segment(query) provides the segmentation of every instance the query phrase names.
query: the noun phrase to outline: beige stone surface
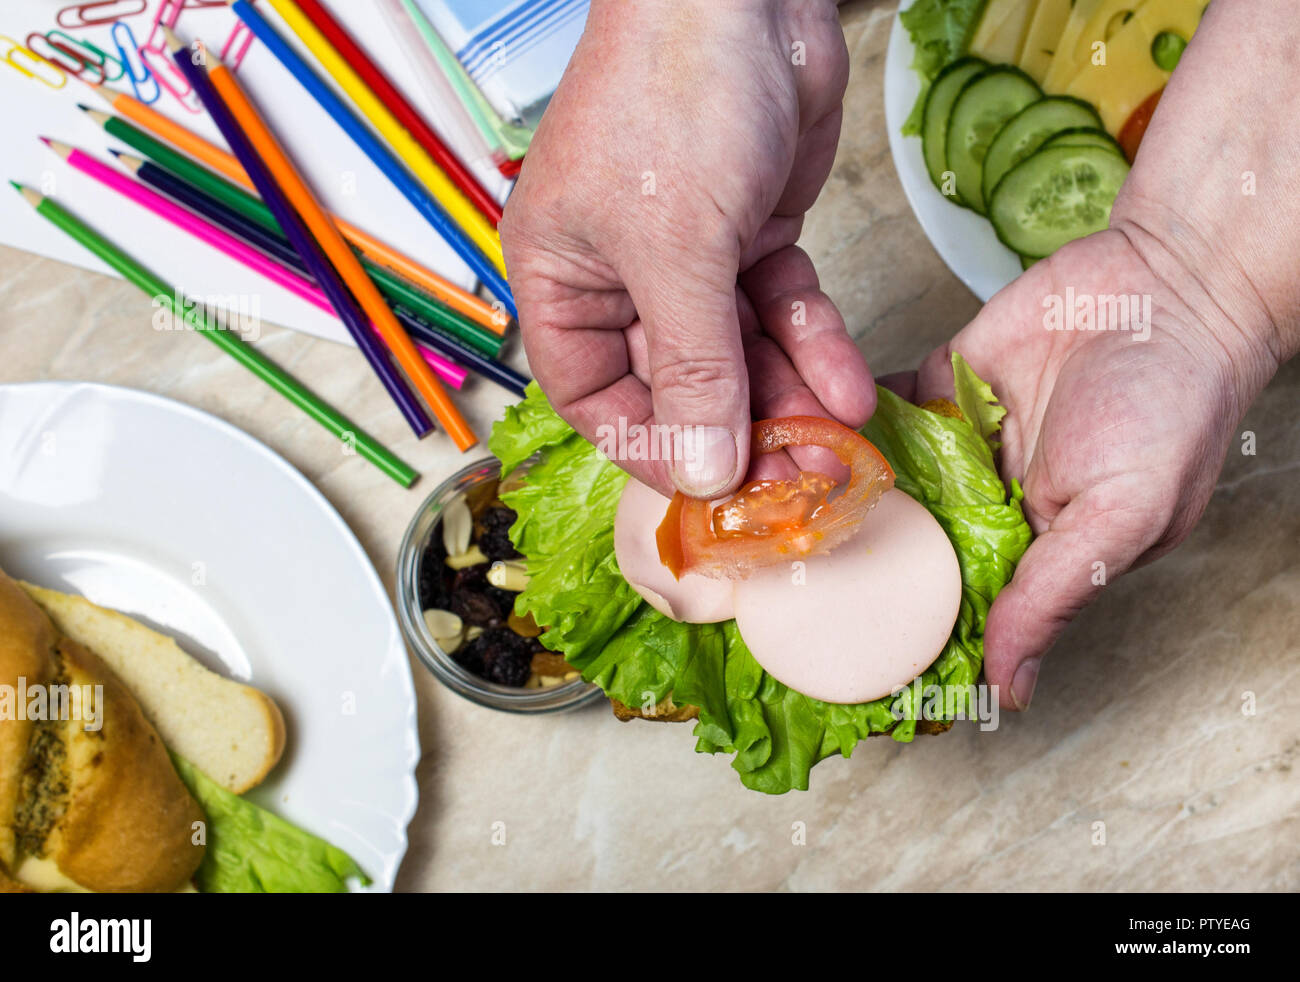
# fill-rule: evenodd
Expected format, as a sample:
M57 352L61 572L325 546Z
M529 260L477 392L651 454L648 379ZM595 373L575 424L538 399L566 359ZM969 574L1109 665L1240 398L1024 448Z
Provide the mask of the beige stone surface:
M420 809L410 829L411 847L398 882L401 889L846 889L1295 890L1300 888L1300 602L1300 365L1292 364L1273 382L1242 425L1256 434L1257 456L1231 455L1205 519L1178 553L1115 583L1070 629L1045 664L1033 710L983 734L970 724L908 746L873 739L848 760L832 759L815 768L810 792L770 798L743 790L725 759L694 755L689 727L615 722L604 707L533 720L480 709L446 691L414 662L421 722ZM341 457L333 440L198 337L153 332L149 301L124 284L6 248L0 251L0 382L78 378L145 389L195 405L240 426L286 457L321 488L355 530L390 589L400 536L424 494L463 460L439 437L416 444L355 351L269 327L258 346L351 414L427 474L415 490L402 491L354 457ZM890 161L881 100L881 77L893 3L856 3L844 11L853 69L840 156L803 240L877 372L907 368L974 315L979 304L939 261L910 213ZM505 403L498 391L481 384L467 403L481 433ZM506 844L491 845L495 822L505 822ZM1245 693L1254 693L1256 715L1242 714Z

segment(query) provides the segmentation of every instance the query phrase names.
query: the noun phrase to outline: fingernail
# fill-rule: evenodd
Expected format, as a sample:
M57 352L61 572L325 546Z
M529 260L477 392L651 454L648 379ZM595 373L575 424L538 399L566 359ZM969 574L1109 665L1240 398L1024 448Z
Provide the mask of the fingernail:
M731 483L737 466L737 451L735 437L728 428L710 426L683 426L679 456L672 461L671 472L675 484L683 493L695 497L706 497L716 494Z
M1031 657L1026 659L1019 665L1014 674L1010 689L1012 701L1018 710L1024 710L1028 708L1036 685L1041 661L1040 657Z

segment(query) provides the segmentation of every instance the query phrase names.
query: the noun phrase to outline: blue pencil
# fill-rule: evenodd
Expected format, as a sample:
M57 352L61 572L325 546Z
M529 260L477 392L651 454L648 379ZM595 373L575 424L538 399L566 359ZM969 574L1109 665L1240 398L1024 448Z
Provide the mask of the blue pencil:
M512 294L506 282L489 260L480 252L394 156L346 106L247 0L236 0L231 7L236 14L407 199L467 264L514 317L517 313Z

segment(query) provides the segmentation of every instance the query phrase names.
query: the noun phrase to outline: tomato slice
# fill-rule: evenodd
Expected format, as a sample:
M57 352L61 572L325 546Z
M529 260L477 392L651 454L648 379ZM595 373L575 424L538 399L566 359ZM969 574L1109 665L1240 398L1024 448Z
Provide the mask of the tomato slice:
M852 536L883 493L894 486L894 473L879 451L860 434L836 422L816 417L790 417L754 422L752 429L752 453L758 456L797 446L820 446L830 451L850 470L850 479L838 489L827 475L805 471L795 480L768 480L752 482L721 504L675 494L656 535L660 558L677 579L687 572L719 578L743 577L759 567L828 551Z
M1121 128L1118 137L1118 142L1130 164L1134 162L1141 142L1157 107L1164 90L1162 87L1141 103L1133 112Z

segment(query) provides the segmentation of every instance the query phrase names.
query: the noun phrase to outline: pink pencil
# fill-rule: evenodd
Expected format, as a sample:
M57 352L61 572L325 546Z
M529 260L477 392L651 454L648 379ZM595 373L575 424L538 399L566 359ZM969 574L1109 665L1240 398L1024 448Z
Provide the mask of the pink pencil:
M85 153L61 142L41 137L43 142L73 167L125 196L322 310L332 314L334 310L325 295L312 283L274 261L228 233ZM451 362L429 349L419 345L420 353L443 381L457 389L461 388L467 376L467 370ZM379 333L372 323L372 330Z

